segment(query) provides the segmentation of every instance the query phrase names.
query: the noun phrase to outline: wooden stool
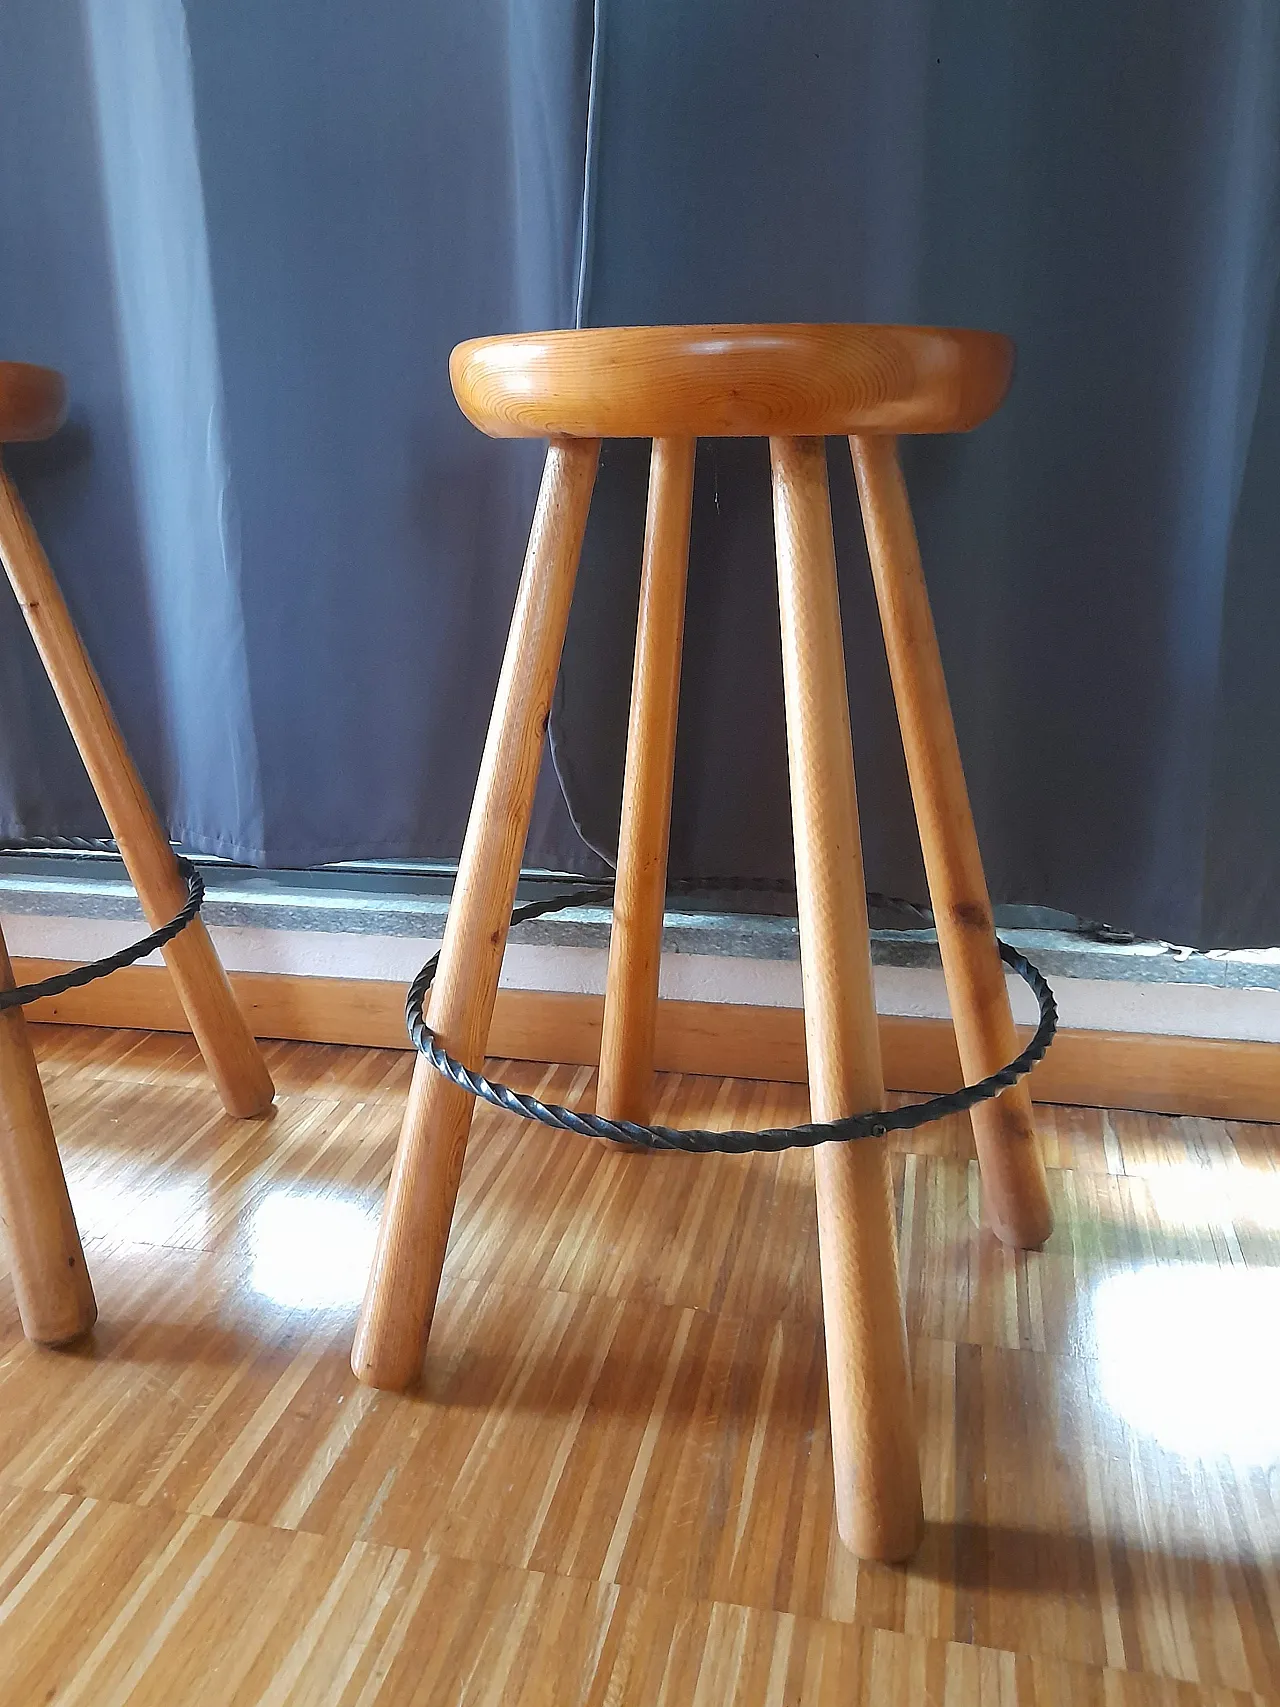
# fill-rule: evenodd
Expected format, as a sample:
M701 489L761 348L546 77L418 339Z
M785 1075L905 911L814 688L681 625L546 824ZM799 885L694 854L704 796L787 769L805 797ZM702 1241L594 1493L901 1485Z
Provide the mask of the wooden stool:
M807 1047L813 1118L822 1122L883 1104L824 435L849 436L961 1061L969 1083L1005 1064L1018 1049L912 521L896 453L896 434L969 430L992 414L1008 388L1012 345L994 334L907 327L781 325L598 329L477 340L455 349L450 366L455 393L467 417L491 436L550 438L545 470L428 1016L443 1045L471 1067L482 1062L602 437L648 437L654 440L597 1107L610 1117L648 1121L695 444L699 436L767 436L770 441ZM921 1497L886 1145L872 1140L814 1150L839 1533L859 1555L905 1558L921 1533ZM418 1058L353 1357L354 1373L371 1385L402 1389L418 1375L440 1278L472 1112L472 1099ZM1025 1083L972 1112L989 1218L1001 1239L1032 1248L1046 1239L1052 1221Z
M151 927L157 928L181 909L187 900L186 882L127 749L21 500L0 463L0 557ZM21 1010L0 1012L0 1214L7 1227L23 1330L33 1339L57 1344L92 1326L96 1311L49 1119ZM202 921L197 917L163 951L189 1022L226 1110L237 1116L261 1115L272 1103L275 1089ZM26 364L0 362L0 443L45 439L59 427L65 414L65 386L59 373ZM0 987L13 987L8 957L0 943Z

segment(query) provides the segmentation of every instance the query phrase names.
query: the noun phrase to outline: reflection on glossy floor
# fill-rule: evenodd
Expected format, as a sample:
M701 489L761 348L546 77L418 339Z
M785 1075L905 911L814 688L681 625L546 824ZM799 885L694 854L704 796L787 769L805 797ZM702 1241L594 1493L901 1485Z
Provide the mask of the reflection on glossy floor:
M110 1704L604 1704L1097 1703L1117 1707L1280 1700L1280 1130L1067 1109L1041 1111L1060 1227L1044 1254L1015 1258L976 1228L976 1173L961 1122L905 1135L896 1163L929 1532L911 1568L859 1567L834 1543L810 1159L640 1158L480 1112L422 1391L400 1398L356 1388L346 1358L410 1063L404 1055L280 1044L269 1053L282 1096L274 1119L241 1124L223 1117L187 1039L48 1030L35 1033L103 1315L92 1344L77 1354L40 1352L22 1342L7 1285L0 1304L0 1702ZM794 1087L669 1079L660 1120L774 1124L801 1112ZM516 1082L568 1101L590 1086L583 1070L510 1068Z

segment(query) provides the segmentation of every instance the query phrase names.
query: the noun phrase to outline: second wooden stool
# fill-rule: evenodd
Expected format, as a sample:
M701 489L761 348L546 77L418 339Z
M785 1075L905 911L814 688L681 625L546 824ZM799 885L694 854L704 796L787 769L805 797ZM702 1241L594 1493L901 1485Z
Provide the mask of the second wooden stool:
M150 925L156 929L182 908L187 896L187 884L129 752L17 490L0 461L0 558ZM26 1023L20 1006L0 1012L0 1213L22 1328L29 1339L52 1345L67 1343L94 1326L96 1304ZM196 918L162 950L180 999L224 1106L230 1114L249 1118L266 1112L275 1097L272 1081L201 919ZM66 387L58 372L26 363L0 362L0 444L47 439L59 428L66 413ZM16 980L0 934L0 989L11 989Z

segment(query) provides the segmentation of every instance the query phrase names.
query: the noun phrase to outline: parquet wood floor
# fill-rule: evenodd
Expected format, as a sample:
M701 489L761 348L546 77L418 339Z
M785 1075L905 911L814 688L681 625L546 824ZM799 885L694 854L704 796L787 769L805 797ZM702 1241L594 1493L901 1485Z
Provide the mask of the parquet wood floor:
M435 1330L419 1390L403 1398L358 1388L346 1363L410 1065L402 1053L278 1043L268 1050L281 1097L272 1119L226 1119L184 1037L39 1028L34 1033L102 1311L92 1342L68 1353L24 1343L6 1281L0 1281L0 1703L93 1707L354 1707L502 1703L506 1707L818 1707L827 1703L1145 1707L1280 1701L1280 1129L1079 1109L1039 1110L1059 1227L1044 1253L1011 1255L979 1228L977 1171L963 1121L905 1134L893 1157L929 1528L909 1568L858 1565L835 1540L810 1157L647 1158L478 1112ZM797 1087L669 1078L658 1119L693 1124L775 1124L804 1113ZM590 1094L588 1070L505 1065L511 1081L561 1101Z

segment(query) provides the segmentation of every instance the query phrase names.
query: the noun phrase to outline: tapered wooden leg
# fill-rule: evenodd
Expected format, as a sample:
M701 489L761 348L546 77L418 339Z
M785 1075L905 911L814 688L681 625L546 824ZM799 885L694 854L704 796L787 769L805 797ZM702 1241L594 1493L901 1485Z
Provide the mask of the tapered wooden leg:
M0 556L151 928L155 929L180 910L186 901L187 886L97 678L21 500L4 470L0 467ZM203 923L197 918L162 951L193 1032L228 1113L245 1117L263 1113L273 1101L274 1087L260 1052L238 1006Z
M604 1010L596 1110L607 1118L644 1123L651 1119L661 937L664 908L696 441L672 437L653 442L611 941Z
M915 531L894 437L852 436L850 444L942 960L965 1080L974 1083L1015 1057L1019 1048L967 791ZM1052 1213L1025 1080L971 1112L988 1219L1002 1241L1024 1249L1040 1246L1052 1231Z
M93 1327L98 1312L35 1060L21 1007L0 1011L0 1208L20 1319L29 1340L56 1346L78 1337ZM13 989L14 978L7 950L0 935L0 989Z
M428 1013L429 1023L451 1053L474 1069L484 1058L507 932L599 454L599 440L556 440L549 450ZM353 1352L352 1367L359 1380L376 1387L401 1390L418 1375L435 1305L472 1115L473 1099L418 1057Z
M784 676L810 1093L816 1121L884 1106L882 1082L824 442L821 438L779 438L771 441ZM883 1139L815 1149L822 1290L829 1377L838 1528L845 1544L862 1557L893 1560L909 1557L920 1540L922 1501L905 1329L900 1294L889 1158Z

